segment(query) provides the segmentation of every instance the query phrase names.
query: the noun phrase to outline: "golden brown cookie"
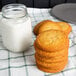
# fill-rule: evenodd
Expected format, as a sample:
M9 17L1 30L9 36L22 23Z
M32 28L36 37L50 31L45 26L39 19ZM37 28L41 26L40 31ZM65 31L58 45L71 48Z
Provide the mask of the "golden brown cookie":
M37 63L37 67L42 71L50 73L56 73L61 71L65 68L66 64L58 69L48 68L43 67L38 64Z
M41 49L42 50L51 52L52 51L57 51L62 50L69 47L69 41L68 37L63 31L57 30L50 30L46 31L42 33L40 33L37 37L35 41L37 47Z
M51 20L44 20L42 21L35 26L33 31L35 35L38 35L39 28L42 24L43 26L43 23L52 22Z
M36 63L43 67L48 68L56 69L61 68L67 64L68 60L66 57L65 61L59 62L51 62L49 63L41 61L37 59L36 58Z
M49 57L47 58L51 57L55 57L58 56L56 57L61 56L66 56L64 55L68 54L68 48L66 48L62 50L54 52L49 51L51 52L49 52L42 50L36 46L35 42L34 45L34 47L37 54L41 55L43 57Z
M55 22L59 25L60 25L63 31L68 34L72 31L72 28L68 23L64 22Z
M57 56L53 57L50 57L50 59L47 55L47 57L43 57L40 55L36 53L35 56L36 60L41 60L39 61L48 63L55 62L62 62L66 60L67 58L68 60L68 55L65 54L64 56L60 56L56 57Z

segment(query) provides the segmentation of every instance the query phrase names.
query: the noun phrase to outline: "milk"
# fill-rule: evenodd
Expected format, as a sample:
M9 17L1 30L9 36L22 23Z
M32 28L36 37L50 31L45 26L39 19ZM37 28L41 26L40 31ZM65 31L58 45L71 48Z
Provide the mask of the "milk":
M2 38L4 46L9 50L15 52L22 52L26 50L30 47L32 40L32 33L31 20L29 16L28 15L25 17L23 17L21 16L24 14L20 12L20 13L13 12L9 12L9 15L7 12L7 17L11 19L2 18L1 22L2 26ZM17 17L21 17L23 18L19 18ZM13 17L15 18L12 18Z

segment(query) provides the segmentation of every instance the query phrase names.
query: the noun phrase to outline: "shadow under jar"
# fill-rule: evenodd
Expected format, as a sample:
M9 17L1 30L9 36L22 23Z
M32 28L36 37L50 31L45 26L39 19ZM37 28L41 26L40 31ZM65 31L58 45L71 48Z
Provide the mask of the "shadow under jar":
M32 30L31 23L31 19L28 14L27 11L27 9L25 5L21 4L7 4L9 5L5 5L2 9L2 15L1 24L2 32L1 30L2 36L2 38L4 46L9 50L15 52L22 52L26 50L30 47L32 40Z

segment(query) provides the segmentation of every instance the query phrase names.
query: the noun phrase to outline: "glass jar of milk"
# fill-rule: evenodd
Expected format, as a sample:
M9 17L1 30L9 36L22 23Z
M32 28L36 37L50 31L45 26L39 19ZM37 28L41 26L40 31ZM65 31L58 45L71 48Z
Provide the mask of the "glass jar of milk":
M2 9L2 17L1 21L2 29L1 34L2 32L2 38L4 46L9 50L15 52L21 52L27 50L31 44L32 40L32 33L31 20L27 12L27 9L25 5L21 4L7 4L9 5L5 5Z

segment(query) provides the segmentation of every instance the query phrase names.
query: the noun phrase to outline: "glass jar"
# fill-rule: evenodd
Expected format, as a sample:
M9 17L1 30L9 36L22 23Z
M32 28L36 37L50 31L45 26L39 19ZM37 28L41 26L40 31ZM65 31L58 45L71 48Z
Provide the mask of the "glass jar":
M27 9L25 5L21 4L7 4L9 5L5 5L2 9L2 14L1 25L2 29L1 34L2 32L2 38L4 46L9 50L15 52L21 52L26 50L30 47L32 40L32 33L31 20L27 12Z

